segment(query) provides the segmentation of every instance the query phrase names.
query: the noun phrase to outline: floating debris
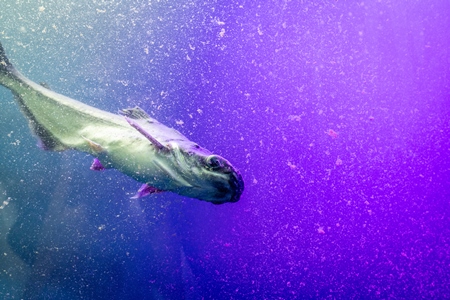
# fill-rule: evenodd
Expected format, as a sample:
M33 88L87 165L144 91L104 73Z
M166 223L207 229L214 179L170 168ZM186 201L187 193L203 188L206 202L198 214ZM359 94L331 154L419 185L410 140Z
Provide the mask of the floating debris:
M0 209L4 209L9 203L11 200L11 198L9 197L5 200L4 200L0 206Z
M333 130L334 129L329 129L329 130L325 132L327 134L333 138L334 139L336 139L338 137L338 133Z

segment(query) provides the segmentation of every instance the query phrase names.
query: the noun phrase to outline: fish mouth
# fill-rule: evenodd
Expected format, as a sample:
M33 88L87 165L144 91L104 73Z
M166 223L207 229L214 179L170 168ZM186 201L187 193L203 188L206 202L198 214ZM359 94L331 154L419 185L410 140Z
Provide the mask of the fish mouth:
M236 171L231 173L230 178L228 182L228 187L226 187L222 184L217 184L216 187L218 191L214 198L219 200L207 200L211 203L217 205L223 204L229 202L233 203L239 201L241 195L244 189L244 183L242 177L239 172ZM227 197L228 194L231 194L231 197Z
M236 171L235 173L234 171L229 182L231 189L233 192L233 194L230 199L230 202L234 202L232 203L239 201L241 195L244 189L244 182L240 173Z

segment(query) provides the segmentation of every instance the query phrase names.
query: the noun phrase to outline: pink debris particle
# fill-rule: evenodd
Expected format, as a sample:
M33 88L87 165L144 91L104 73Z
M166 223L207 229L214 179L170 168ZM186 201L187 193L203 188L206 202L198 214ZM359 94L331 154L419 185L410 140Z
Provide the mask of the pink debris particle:
M317 231L318 231L319 234L325 234L324 228L323 227L319 227Z
M327 131L325 132L334 139L336 139L338 137L338 133L333 130L334 129L330 129Z

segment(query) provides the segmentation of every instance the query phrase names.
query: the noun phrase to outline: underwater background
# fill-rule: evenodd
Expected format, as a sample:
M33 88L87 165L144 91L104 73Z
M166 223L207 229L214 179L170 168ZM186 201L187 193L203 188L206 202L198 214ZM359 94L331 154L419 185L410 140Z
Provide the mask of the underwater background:
M73 150L59 153L40 150L9 90L0 87L0 298L5 299L449 299L450 291L450 2L445 0L429 1L180 1L64 0L5 1L0 6L0 39L13 65L31 80L48 84L53 90L93 106L112 112L138 105L166 126L175 128L200 145L228 159L243 174L245 189L240 202L218 205L165 192L140 199L129 199L141 185L115 170L94 173L89 168L93 157Z

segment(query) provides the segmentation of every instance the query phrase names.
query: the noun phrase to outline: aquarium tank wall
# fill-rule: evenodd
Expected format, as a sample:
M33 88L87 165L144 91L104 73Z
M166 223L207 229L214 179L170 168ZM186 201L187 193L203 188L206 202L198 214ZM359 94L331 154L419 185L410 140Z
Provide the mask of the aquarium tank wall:
M333 1L153 1L87 0L5 1L0 6L0 40L6 56L1 60L0 89L0 295L1 299L449 299L450 295L450 19L450 1ZM179 175L166 171L170 176L133 198L143 183L160 180L159 175L144 179L113 164L91 166L95 155L104 164L114 153L90 136L75 135L81 146L64 149L40 143L36 135L58 142L55 131L73 138L74 121L81 126L89 125L89 133L120 145L122 150L135 151L120 157L122 165L163 155L171 155L172 167L177 168L200 152L199 147L182 156L172 154L191 142L217 156L199 159L208 172L220 169L222 178L234 170L240 174L219 184L211 179L175 189L174 185L201 169L189 164ZM167 128L173 128L186 138L184 144L174 138L162 139L159 130L149 132L147 141L153 152L145 155L135 143L151 124L120 116L119 111L137 106ZM63 95L95 108L109 118L74 117L60 113L62 99L53 95ZM202 192L213 188L215 195L241 195L217 206L203 194L187 194L190 187ZM127 129L119 134L102 132L101 124L112 121ZM23 76L38 84L32 86L16 78ZM76 116L86 116L92 112L89 108ZM22 75L10 71L12 64ZM46 99L58 99L51 106ZM42 118L33 111L38 110L47 118Z

